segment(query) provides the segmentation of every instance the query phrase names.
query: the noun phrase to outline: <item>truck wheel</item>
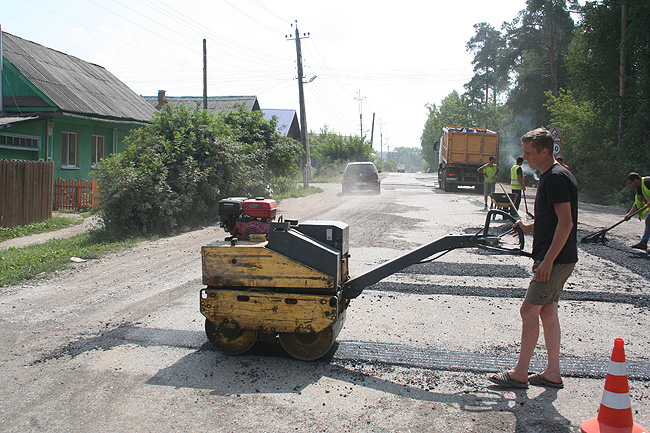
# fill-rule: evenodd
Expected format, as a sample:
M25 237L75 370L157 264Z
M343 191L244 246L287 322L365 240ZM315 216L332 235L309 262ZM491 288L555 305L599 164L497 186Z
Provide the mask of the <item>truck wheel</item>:
M453 185L446 181L446 180L443 176L442 185L442 189L446 192L451 192L454 186L455 185Z

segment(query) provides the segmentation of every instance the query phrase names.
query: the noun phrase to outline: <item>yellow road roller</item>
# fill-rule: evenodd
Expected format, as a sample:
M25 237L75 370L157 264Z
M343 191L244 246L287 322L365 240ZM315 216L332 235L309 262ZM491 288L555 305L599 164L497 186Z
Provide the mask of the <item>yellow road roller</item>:
M233 355L244 353L258 341L278 341L288 354L300 360L313 360L322 357L330 350L344 323L347 307L365 288L409 266L457 248L478 247L501 253L528 255L524 251L524 237L520 230L513 229L514 218L502 211L492 210L488 214L484 228L474 235L456 235L446 236L380 265L366 273L351 279L349 273L349 226L340 221L308 221L300 224L295 220L282 220L269 223L268 233L254 233L244 238L232 236L223 241L215 242L202 247L202 270L204 287L200 292L200 311L206 317L205 330L209 341L220 351ZM497 215L503 216L501 223L494 220Z

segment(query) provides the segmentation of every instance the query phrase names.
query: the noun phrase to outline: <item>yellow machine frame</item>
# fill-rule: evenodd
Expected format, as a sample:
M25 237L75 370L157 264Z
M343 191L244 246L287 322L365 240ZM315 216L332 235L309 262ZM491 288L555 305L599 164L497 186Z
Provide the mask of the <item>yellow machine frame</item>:
M207 287L200 291L200 311L210 323L206 323L206 331L213 344L226 353L240 353L248 349L256 341L259 334L274 337L279 334L282 345L291 355L300 359L315 359L327 352L335 340L343 324L349 300L343 299L341 288L336 286L335 278L266 248L267 242L240 241L236 243L218 242L202 247L203 282ZM342 272L347 279L347 256L342 261Z

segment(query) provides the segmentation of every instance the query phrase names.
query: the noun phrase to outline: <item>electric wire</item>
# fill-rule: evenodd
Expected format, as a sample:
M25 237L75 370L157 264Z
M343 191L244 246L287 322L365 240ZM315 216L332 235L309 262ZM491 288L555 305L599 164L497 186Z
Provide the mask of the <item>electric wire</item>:
M242 11L227 0L221 0L225 3L234 9L253 21L274 32L281 34L284 34L270 27L254 18Z
M181 66L186 67L186 65L180 63L175 60L164 57L159 54L143 48L139 47L128 42L122 40L112 35L102 31L78 21L68 17L48 8L41 5L37 4L30 0L24 0L27 2L48 12L61 17L67 20L91 30L102 35L115 40L125 45L131 46L136 49L150 54L161 59L177 64Z

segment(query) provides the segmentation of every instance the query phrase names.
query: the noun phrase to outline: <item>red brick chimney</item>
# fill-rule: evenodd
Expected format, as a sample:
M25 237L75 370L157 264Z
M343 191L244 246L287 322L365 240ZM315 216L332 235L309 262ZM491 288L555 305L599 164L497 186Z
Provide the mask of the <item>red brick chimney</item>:
M167 102L166 93L166 91L164 90L159 90L158 93L158 104L161 109Z

